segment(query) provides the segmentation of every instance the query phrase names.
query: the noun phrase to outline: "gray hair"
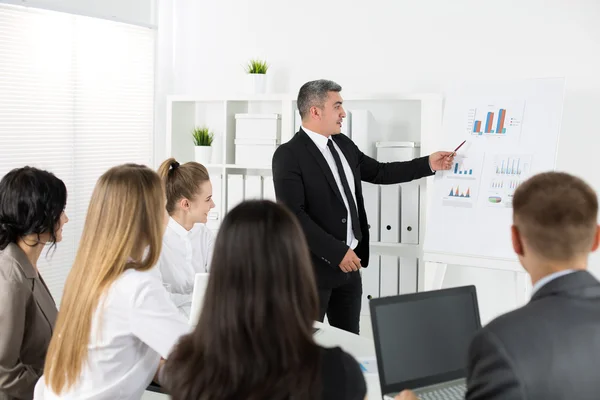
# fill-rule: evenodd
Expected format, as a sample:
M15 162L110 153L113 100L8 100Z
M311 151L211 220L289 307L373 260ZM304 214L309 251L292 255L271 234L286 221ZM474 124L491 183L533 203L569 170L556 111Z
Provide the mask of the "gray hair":
M297 100L297 105L301 118L304 119L306 115L308 115L310 108L314 106L323 107L324 104L327 98L328 92L332 91L335 92L339 92L343 89L340 85L330 80L320 79L321 80L310 81L306 83L300 88Z

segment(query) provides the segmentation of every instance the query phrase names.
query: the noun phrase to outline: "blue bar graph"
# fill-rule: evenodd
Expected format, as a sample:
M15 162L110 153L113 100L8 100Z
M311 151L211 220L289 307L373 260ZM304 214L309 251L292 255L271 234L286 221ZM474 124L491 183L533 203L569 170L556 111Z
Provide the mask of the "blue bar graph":
M522 167L520 163L520 158L516 157L509 157L506 159L498 160L496 164L496 174L505 175L521 175L522 173L521 169Z
M488 112L486 120L485 133L490 132L491 128L492 118L493 113L489 112Z
M454 165L453 173L456 175L473 175L473 169L459 169L459 164L457 161Z
M472 134L482 135L483 134L492 134L499 135L506 134L506 128L505 126L507 109L503 108L497 108L498 112L491 111L485 112L481 112L486 114L485 123L482 130L482 125L483 119L479 120L475 118L477 118L477 110L473 113L473 117L474 121ZM493 107L492 105L487 107ZM509 126L513 126L512 124Z
M503 126L504 120L504 112L507 110L503 109L500 109L499 112L499 119L498 117L496 132L499 133L505 133Z

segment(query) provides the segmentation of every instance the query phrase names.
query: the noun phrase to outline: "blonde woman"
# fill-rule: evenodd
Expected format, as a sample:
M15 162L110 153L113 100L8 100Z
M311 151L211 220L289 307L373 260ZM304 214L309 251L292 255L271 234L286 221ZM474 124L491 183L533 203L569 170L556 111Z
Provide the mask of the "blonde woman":
M112 168L100 177L92 195L80 244L73 267L67 279L55 330L48 350L44 373L35 390L36 399L140 399L146 387L157 374L161 358L166 358L179 337L189 330L187 322L172 303L160 280L150 270L157 261L161 250L164 221L160 216L165 215L164 191L159 176L147 167L129 164Z
M186 317L189 317L195 274L199 272L208 272L210 265L214 243L214 235L206 226L208 214L215 205L212 199L212 187L207 169L201 164L194 162L188 162L180 165L174 158L169 158L162 163L158 171L165 185L167 201L166 207L169 217L163 240L163 246L157 270L174 303Z

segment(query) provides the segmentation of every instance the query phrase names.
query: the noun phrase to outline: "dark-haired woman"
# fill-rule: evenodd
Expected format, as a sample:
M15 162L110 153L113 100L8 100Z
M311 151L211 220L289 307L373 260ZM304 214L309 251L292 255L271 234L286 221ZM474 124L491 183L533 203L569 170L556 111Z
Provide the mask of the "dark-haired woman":
M164 372L164 382L174 400L263 400L309 400L320 399L363 400L366 395L366 384L357 361L339 348L322 348L314 342L312 326L318 315L318 297L308 248L302 231L295 217L281 205L267 201L248 201L237 206L226 215L216 239L211 269L199 322L192 333L183 337L167 361Z
M57 314L56 305L48 289L37 268L37 263L43 249L48 242L54 245L62 240L62 229L68 218L64 212L67 198L67 191L63 182L51 173L31 167L25 167L10 171L0 182L0 400L32 399L35 384L42 374L47 350L51 337Z

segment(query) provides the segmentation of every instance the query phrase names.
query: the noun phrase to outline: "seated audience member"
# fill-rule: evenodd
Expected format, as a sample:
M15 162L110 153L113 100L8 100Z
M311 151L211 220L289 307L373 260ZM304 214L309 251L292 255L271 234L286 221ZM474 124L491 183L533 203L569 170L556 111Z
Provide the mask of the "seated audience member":
M156 275L149 271L156 263L160 253L166 216L164 191L160 177L152 170L144 166L128 164L111 168L99 178L91 198L80 243L73 266L67 279L55 330L48 351L44 374L35 387L36 399L140 399L147 386L158 373L159 367L182 335L189 332L187 322L170 300L167 292Z
M226 215L217 236L210 275L199 322L194 331L180 341L166 363L164 382L174 400L201 399L237 400L280 399L364 399L366 394L365 381L357 361L339 348L321 348L313 339L313 324L318 316L318 299L310 256L302 230L295 217L284 207L269 201L248 201L237 206Z
M30 167L11 170L0 182L0 400L32 399L35 385L42 374L46 353L54 327L57 311L55 303L37 267L38 260L46 244L51 242L53 247L62 240L62 227L69 220L64 212L67 199L67 191L64 183L49 172Z
M180 165L173 157L164 161L159 168L158 172L165 184L167 200L168 223L163 238L163 245L157 269L166 288L175 304L185 316L189 318L195 274L199 272L208 272L214 244L214 235L206 226L209 211L215 207L212 197L212 187L207 169L201 164L194 162L190 162Z
M589 253L596 250L599 244L599 229L597 224L598 202L595 191L580 179L564 173L550 172L536 175L521 185L514 194L513 209L512 243L521 263L531 278L534 290L529 304L496 319L483 328L472 341L468 355L467 400L562 400L566 399L589 400L600 398L600 356L600 283L586 270ZM403 400L415 399L413 392L405 391L396 398Z

